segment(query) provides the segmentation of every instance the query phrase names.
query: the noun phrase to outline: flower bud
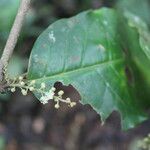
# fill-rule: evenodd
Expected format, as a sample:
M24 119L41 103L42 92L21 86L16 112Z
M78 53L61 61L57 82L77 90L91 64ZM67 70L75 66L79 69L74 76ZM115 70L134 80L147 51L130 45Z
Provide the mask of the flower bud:
M12 89L11 87L11 92L15 92L16 90L14 86Z
M64 91L60 90L58 93L59 96L62 96L64 93Z
M31 83L31 85L35 84L35 80L32 80Z
M53 87L52 86L51 91L55 92L53 91L56 91L56 89L57 88Z
M27 95L27 90L23 89L21 91L24 96Z
M70 98L66 98L67 103L71 103L71 99Z
M46 87L45 83L41 83L41 87L42 89L46 88Z
M30 87L29 89L30 91L34 91L34 87Z
M70 105L72 107L74 107L76 104L76 102L71 102Z
M22 86L26 85L25 84L25 82L21 81L20 84Z
M21 76L20 75L19 80L23 80L23 77Z
M55 103L55 108L58 109L60 107L58 103L56 105Z

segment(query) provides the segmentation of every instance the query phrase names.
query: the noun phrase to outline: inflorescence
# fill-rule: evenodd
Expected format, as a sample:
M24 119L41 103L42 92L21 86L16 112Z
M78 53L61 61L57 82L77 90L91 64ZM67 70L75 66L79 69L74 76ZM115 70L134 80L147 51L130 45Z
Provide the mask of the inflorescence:
M35 80L30 81L26 82L25 81L23 76L21 76L18 78L13 80L9 80L7 77L6 80L9 86L9 90L12 92L15 92L16 90L16 88L20 88L21 92L23 95L27 95L27 94L29 91L34 92L38 94L40 98L39 98L41 103L43 104L47 104L49 100L53 99L55 103L55 107L57 110L60 106L60 102L62 102L68 104L68 106L72 107L76 105L76 102L72 102L70 98L63 99L64 92L65 91L61 90L57 93L56 92L56 88L54 87L50 88L52 89L47 90L47 87L45 83L43 82L41 83L39 88L37 88L37 85Z

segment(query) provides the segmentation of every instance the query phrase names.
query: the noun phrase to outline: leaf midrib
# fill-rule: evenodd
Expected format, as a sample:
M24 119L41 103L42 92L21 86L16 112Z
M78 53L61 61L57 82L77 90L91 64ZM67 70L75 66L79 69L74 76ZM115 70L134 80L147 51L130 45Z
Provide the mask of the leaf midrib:
M96 68L103 65L106 65L114 63L122 62L125 60L122 58L116 58L118 59L106 61L97 63L97 64L87 66L83 67L68 71L64 72L57 73L50 76L48 76L37 78L32 79L30 80L29 78L29 81L35 80L39 80L37 81L41 80L55 78L62 76L64 76L68 74L72 74L77 72L86 70L90 70L94 68Z

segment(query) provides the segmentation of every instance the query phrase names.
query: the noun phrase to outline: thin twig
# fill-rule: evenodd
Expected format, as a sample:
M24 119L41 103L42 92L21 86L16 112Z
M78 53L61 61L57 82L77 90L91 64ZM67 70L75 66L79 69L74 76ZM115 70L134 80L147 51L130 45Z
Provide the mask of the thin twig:
M4 48L2 56L0 62L0 81L2 81L3 77L2 73L3 67L7 65L9 61L9 60L11 57L15 47L20 33L23 23L23 22L25 18L25 16L30 5L31 0L21 0L20 6L13 25L11 30L7 41L6 44L5 48Z

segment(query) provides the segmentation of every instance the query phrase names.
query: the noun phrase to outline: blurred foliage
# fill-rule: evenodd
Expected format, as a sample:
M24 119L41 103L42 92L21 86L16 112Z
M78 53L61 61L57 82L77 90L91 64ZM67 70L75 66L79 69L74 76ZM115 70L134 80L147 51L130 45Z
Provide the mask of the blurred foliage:
M25 59L23 59L20 57L16 55L14 55L11 59L8 66L7 70L7 74L10 79L13 79L19 77L19 75L23 74L26 66L25 67L26 63Z
M5 150L5 140L3 136L0 136L0 150Z
M8 34L11 27L17 11L18 9L19 4L20 0L0 0L0 38L4 37L2 38L6 39Z
M117 0L116 3L116 7L120 9L122 11L129 11L130 13L134 13L133 14L138 16L141 17L142 20L146 22L149 27L150 27L150 0Z

